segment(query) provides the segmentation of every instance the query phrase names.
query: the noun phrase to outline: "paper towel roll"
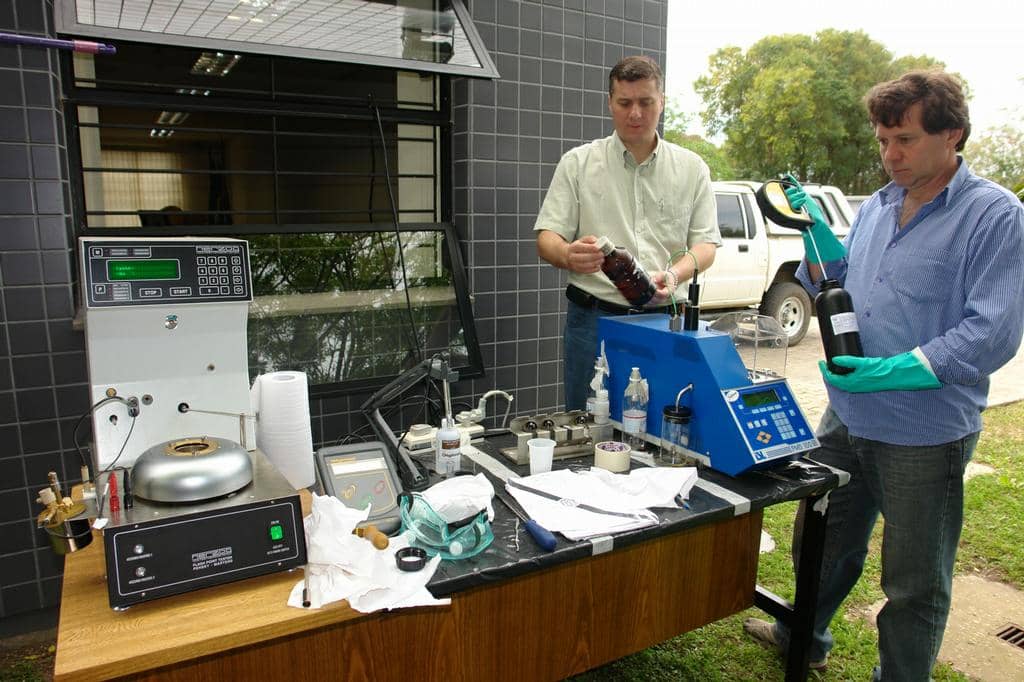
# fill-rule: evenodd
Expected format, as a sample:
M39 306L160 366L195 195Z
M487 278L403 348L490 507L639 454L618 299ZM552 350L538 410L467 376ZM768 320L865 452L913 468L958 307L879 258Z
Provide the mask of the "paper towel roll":
M302 372L281 371L258 376L254 382L250 392L251 407L257 415L256 436L256 445L296 489L313 486L315 480L311 425L306 374Z

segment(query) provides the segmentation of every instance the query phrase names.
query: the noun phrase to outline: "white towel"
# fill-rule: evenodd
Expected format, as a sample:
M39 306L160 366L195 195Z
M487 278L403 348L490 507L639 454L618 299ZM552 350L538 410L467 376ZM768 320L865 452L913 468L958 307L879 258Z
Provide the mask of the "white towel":
M696 469L691 467L676 468L645 468L632 471L628 474L616 474L597 468L577 473L569 470L559 470L522 478L518 482L528 487L558 497L551 499L511 485L505 486L533 520L553 532L559 532L572 541L600 535L610 534L657 524L660 520L648 507L680 508L675 496L686 497L697 478ZM580 508L581 503L594 509Z

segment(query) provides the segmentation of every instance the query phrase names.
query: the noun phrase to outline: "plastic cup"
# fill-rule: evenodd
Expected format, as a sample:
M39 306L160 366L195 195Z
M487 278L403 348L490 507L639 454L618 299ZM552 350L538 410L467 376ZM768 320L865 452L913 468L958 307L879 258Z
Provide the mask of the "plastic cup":
M555 441L547 438L534 438L527 442L529 455L530 475L534 475L551 471Z

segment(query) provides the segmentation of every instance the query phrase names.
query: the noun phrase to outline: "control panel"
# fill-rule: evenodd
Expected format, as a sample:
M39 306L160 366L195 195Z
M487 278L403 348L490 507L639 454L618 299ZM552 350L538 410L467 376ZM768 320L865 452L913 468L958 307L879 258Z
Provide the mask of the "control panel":
M252 504L108 528L104 535L110 607L120 608L151 599L190 591L194 589L291 568L306 563L306 549L299 496L281 500L260 501Z
M721 391L722 396L755 462L760 462L798 453L818 447L819 443L796 401L788 384L783 380Z
M81 251L84 292L88 308L206 302L252 301L248 245L245 241L230 239L198 238L186 240L152 238L83 238Z

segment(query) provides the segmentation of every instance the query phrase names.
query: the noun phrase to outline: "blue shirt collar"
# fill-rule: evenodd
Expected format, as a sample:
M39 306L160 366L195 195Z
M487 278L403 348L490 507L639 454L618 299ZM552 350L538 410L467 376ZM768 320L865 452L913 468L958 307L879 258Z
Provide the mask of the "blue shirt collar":
M956 194L963 186L969 174L968 164L961 155L957 155L958 169L948 184L932 201L939 201L944 206L948 204L950 197ZM882 205L901 204L906 193L905 189L898 186L895 182L891 182L879 190Z

